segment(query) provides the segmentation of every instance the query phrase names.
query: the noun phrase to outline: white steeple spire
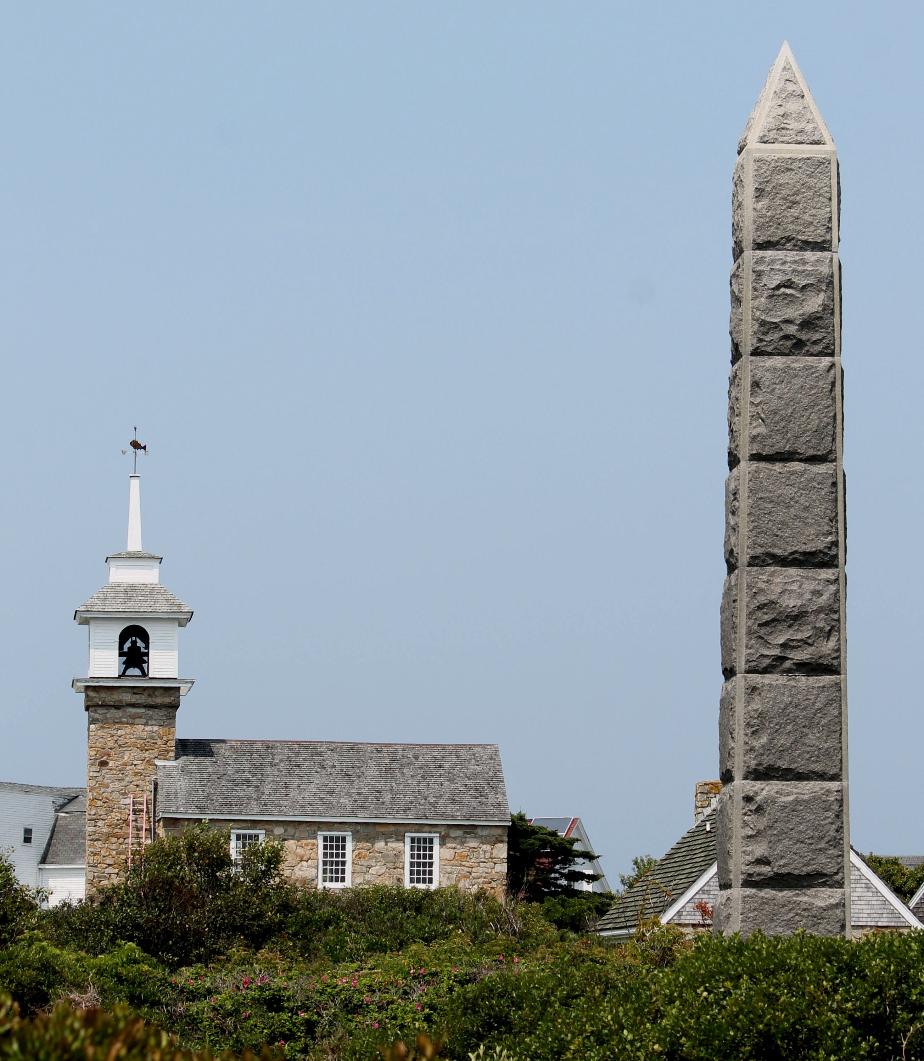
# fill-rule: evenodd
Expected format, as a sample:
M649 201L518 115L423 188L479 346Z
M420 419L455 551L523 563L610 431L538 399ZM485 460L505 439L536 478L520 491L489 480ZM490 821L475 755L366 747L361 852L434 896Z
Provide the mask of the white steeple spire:
M129 511L128 515L127 552L138 552L142 551L140 488L140 476L132 473L129 478Z

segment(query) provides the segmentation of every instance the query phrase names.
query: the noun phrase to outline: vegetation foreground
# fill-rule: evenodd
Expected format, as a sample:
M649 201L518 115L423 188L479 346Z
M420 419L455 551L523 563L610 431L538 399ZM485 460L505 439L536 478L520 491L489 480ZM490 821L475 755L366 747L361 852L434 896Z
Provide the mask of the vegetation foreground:
M651 929L636 944L608 945L550 923L563 920L561 908L459 893L373 888L333 893L296 888L280 877L278 852L269 846L248 859L241 872L233 872L224 839L200 831L150 846L144 868L94 902L42 911L3 862L0 870L0 1059L195 1059L218 1057L345 1059L447 1058L512 1061L676 1058L709 1061L753 1059L924 1059L924 934L871 936L857 943L800 936L785 940L687 940L671 930Z

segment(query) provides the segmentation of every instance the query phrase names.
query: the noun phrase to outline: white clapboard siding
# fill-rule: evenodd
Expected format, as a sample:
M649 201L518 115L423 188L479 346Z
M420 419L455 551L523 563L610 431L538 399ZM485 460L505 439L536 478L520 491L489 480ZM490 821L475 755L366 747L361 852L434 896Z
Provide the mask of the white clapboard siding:
M123 626L122 620L97 618L89 621L89 666L88 677L118 677L118 636Z
M47 891L47 901L49 906L55 906L67 900L76 902L85 899L85 867L79 866L43 866L40 871L40 886Z
M55 817L55 808L52 793L30 793L0 787L0 849L11 861L18 879L21 883L33 888L39 886L39 873L38 868L42 854L49 838ZM27 827L32 829L32 844L23 844L23 830Z
M90 646L89 677L118 677L119 669L118 643L121 632L127 625L140 625L149 633L150 643L149 676L173 678L178 677L178 624L176 619L132 618L128 616L124 619L96 618L89 621L89 642Z
M178 622L174 619L157 619L148 621L144 624L150 636L150 652L149 675L153 678L178 678Z
M719 893L718 876L716 871L701 887L681 908L671 920L672 924L701 927L705 927L711 923L709 911L714 909ZM697 904L705 904L705 907L701 905L697 908Z
M878 928L908 928L907 922L889 899L885 896L869 881L856 864L851 864L851 897L852 925L859 929Z

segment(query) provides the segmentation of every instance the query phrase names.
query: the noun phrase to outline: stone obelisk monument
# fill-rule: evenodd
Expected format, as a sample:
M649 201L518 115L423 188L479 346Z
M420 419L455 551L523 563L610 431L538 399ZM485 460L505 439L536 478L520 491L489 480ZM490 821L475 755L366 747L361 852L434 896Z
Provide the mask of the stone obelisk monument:
M722 664L725 681L720 705L720 767L723 785L717 824L720 892L715 917L717 931L839 935L848 932L849 856L847 801L845 627L845 508L842 460L842 379L840 359L839 184L835 146L788 46L784 44L744 131L733 179L733 266L731 276L732 364L729 389L729 473L726 489L725 553L728 570L722 601Z

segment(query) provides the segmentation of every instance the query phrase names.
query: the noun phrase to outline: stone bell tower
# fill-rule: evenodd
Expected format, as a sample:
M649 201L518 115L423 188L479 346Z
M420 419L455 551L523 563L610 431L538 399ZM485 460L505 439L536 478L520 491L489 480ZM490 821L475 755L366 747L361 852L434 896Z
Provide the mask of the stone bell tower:
M192 619L192 611L159 582L160 557L141 548L140 475L131 474L130 478L127 549L107 556L108 582L74 612L77 623L88 627L89 661L87 677L73 680L73 689L83 694L88 723L86 874L87 894L118 880L154 834L155 761L174 759L176 715L181 699L194 682L178 677L178 631Z

